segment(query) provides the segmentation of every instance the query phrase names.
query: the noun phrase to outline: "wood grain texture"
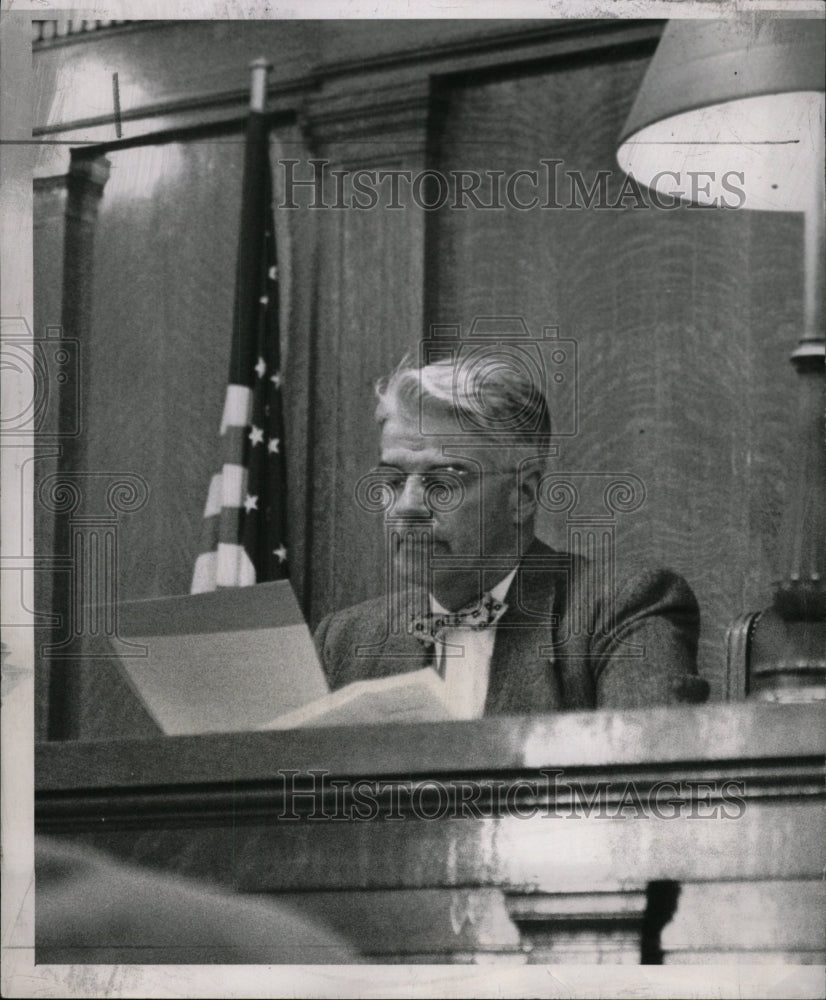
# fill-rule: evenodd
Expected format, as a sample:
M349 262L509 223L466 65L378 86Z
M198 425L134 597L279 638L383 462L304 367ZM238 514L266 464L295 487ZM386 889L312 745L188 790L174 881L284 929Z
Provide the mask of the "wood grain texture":
M472 962L474 955L504 956L521 954L520 938L516 928L509 918L502 893L496 889L470 890L421 890L380 892L329 893L325 892L280 894L277 898L305 914L328 922L340 933L355 944L364 955L376 961L436 962L450 960L450 955L459 952Z
M699 665L717 699L726 691L724 629L740 613L769 603L773 544L782 507L783 471L789 461L788 412L795 399L794 375L785 359L801 317L801 235L795 216L717 210L577 207L542 211L442 211L435 224L440 270L430 313L432 321L468 325L476 314L521 314L534 332L551 323L579 344L580 429L576 437L560 442L559 470L631 472L644 482L648 498L643 508L617 522L617 567L621 575L640 562L667 564L685 575L700 599L703 623ZM441 144L441 169L538 169L541 157L561 159L559 172L580 171L589 189L601 170L609 172L606 204L616 203L623 179L614 159L616 140L648 61L642 53L591 65L575 59L534 75L483 83L469 81L451 91ZM539 531L554 544L565 544L565 523L545 516ZM570 203L570 184L560 184L557 197L562 205Z
M202 514L209 482L219 458L219 432L229 354L237 245L243 141L241 136L221 136L117 151L110 155L111 172L100 207L93 264L84 279L90 283L94 308L89 330L84 334L84 373L89 389L84 400L83 468L101 475L124 472L140 476L150 495L143 509L120 517L118 577L122 599L188 593L200 539ZM80 736L150 735L158 732L120 679L115 664L102 661L84 667ZM306 406L307 354L298 347L289 354L285 380L290 426L297 428L294 464L290 465L292 522L300 527L304 517L301 412ZM293 268L284 269L306 279L306 257L297 252ZM288 340L290 297L286 294L283 305L284 339ZM285 243L295 215L278 220ZM294 563L300 581L302 568L300 550Z
M378 460L378 434L374 419L376 382L398 363L405 352L415 349L421 335L424 303L424 214L402 187L399 208L389 208L390 196L385 193L374 210L332 209L316 213L319 228L316 315L313 331L315 364L309 405L313 420L310 623L313 628L327 612L383 592L386 579L381 516L364 512L356 501L357 482ZM325 202L336 203L330 170L422 170L425 160L428 114L428 86L392 83L384 88L337 90L314 101L307 126L317 150L331 163L325 171ZM352 194L348 179L344 203L349 205ZM339 120L342 116L348 125L342 133Z
M44 339L48 336L47 328L60 327L63 289L63 252L66 217L66 184L63 178L56 182L35 186L33 206L33 271L38 280L38 294L33 298L35 337ZM35 556L48 560L55 552L55 515L36 500L38 491L45 478L58 472L59 430L59 385L50 379L48 389L52 397L35 443L36 447L34 471L34 532ZM50 568L43 568L34 574L34 592L35 608L43 617L40 624L35 626L35 739L47 738L50 664L39 654L42 646L51 641L51 626L46 622L53 609L54 576Z
M540 814L529 818L406 820L402 822L349 822L273 823L272 816L242 824L227 818L202 827L170 821L128 827L89 822L84 832L67 827L61 835L86 842L125 859L250 892L502 886L522 891L571 892L614 887L622 880L637 884L662 879L693 881L816 879L821 871L824 828L821 805L813 800L794 803L754 802L737 822L721 821L720 817L678 822L651 817L593 817L573 822Z
M93 277L95 309L90 356L94 393L89 402L86 434L90 469L135 472L146 480L149 490L148 505L123 523L120 573L123 599L188 592L190 580L186 557L195 554L208 481L217 459L217 438L229 357L235 253L243 143L238 136L232 141L150 146L111 155L112 171L101 206Z
M173 123L215 121L245 113L249 61L262 56L272 60L270 105L294 109L303 92L312 91L324 78L344 80L375 70L419 75L535 60L550 52L583 51L611 44L617 38L655 38L663 28L657 21L552 19L324 20L276 20L136 22L119 32L75 35L57 45L45 45L36 49L34 118L36 135L72 130L95 142L111 141L116 135L111 74L119 73L122 133L125 137L148 134Z

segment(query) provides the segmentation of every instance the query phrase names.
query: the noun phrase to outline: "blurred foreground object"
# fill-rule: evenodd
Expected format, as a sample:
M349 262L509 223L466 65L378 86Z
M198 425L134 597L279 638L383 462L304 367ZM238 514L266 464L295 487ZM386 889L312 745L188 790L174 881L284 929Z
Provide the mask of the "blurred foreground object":
M358 961L356 954L339 936L279 903L258 901L182 878L122 863L88 847L76 844L69 845L41 835L36 841L36 960L38 964L288 964L352 963Z

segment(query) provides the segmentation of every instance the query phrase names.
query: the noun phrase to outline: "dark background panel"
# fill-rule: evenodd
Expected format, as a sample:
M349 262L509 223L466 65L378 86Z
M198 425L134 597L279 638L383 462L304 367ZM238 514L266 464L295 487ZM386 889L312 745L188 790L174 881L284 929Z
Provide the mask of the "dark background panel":
M141 147L110 153L111 174L99 207L93 282L94 318L90 332L93 391L88 401L87 452L89 467L101 471L131 471L143 476L149 488L149 503L122 525L120 576L125 599L188 592L209 479L219 458L218 437L228 367L243 144L240 137Z
M631 53L603 64L578 61L534 74L487 82L465 81L451 88L440 148L441 170L532 170L546 177L542 159L557 159L555 201L561 208L491 211L443 209L435 222L440 263L430 315L433 322L469 325L479 315L521 315L535 337L548 324L579 345L580 428L575 436L559 440L560 452L551 467L559 471L633 473L645 484L646 501L638 511L617 517L617 568L620 576L639 563L663 563L684 574L699 596L703 621L699 670L712 682L713 699L725 691L724 636L728 623L744 610L770 602L774 539L782 508L784 470L790 462L789 409L797 396L793 370L786 360L801 319L802 227L793 215L679 207L669 211L632 195L620 200L624 176L615 163L616 141L647 64L647 55ZM566 545L565 519L544 513L539 533L554 545ZM580 173L586 190L598 191L590 209L565 174ZM599 171L608 172L604 198L596 187ZM524 182L518 194L525 201L536 189Z
M323 233L319 297L317 364L310 406L316 429L312 465L314 472L312 592L311 621L314 626L325 613L383 592L385 583L381 516L365 512L356 500L356 483L379 459L377 428L374 417L376 402L375 383L395 366L407 351L415 351L421 329L421 251L416 234L415 207L399 210L329 213L321 223Z

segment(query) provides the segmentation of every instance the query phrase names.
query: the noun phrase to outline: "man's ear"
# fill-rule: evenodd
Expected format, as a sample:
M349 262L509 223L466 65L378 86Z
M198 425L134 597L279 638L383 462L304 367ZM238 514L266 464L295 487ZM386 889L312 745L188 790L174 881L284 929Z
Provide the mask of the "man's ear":
M532 462L523 465L517 472L517 480L514 490L513 519L514 524L522 524L535 516L537 505L537 491L542 472L542 467L538 463Z

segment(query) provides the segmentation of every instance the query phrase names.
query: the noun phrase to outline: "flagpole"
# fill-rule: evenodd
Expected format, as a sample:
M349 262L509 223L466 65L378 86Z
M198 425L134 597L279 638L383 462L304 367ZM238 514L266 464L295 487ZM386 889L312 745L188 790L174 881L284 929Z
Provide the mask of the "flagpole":
M266 113L268 76L271 66L265 58L257 58L250 63L249 109L244 148L238 247L235 270L235 294L227 388L221 424L221 470L211 478L204 516L204 527L191 588L193 593L229 586L243 586L286 575L284 501L279 492L284 482L283 432L280 401L264 395L280 392L278 364L271 361L266 341L277 344L277 272L272 224L268 220L271 208L267 118ZM273 571L273 558L279 560Z
M250 110L256 112L263 112L266 106L267 86L268 75L273 65L264 58L260 57L250 63L251 84L250 89Z

